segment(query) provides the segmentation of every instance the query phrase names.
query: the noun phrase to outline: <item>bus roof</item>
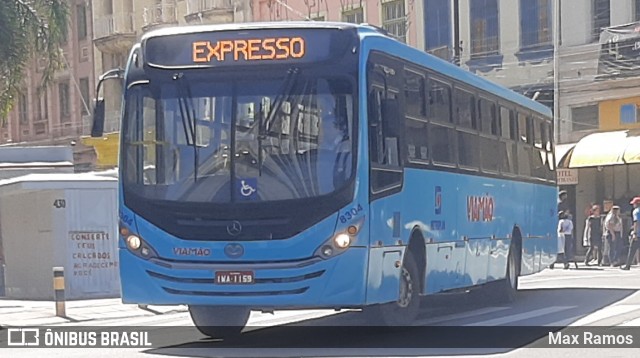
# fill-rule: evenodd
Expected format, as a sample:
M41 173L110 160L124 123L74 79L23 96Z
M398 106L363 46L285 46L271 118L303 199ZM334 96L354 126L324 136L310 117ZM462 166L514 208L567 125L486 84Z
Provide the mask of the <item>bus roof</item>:
M151 37L171 36L172 35L196 33L220 31L255 30L262 29L283 29L300 28L311 29L315 28L322 29L339 29L374 28L365 24L359 25L348 23L317 21L284 21L282 22L265 22L237 23L206 25L178 26L162 28L148 32L142 36L141 42Z
M263 22L184 26L163 28L151 31L142 36L141 42L153 37L159 37L183 34L223 31L254 30L263 29L290 29L294 28L315 29L357 29L361 40L375 37L388 39L390 43L395 43L399 51L389 51L410 61L420 64L441 74L447 76L515 103L548 117L552 116L551 110L544 105L503 86L490 81L434 56L400 42L386 35L383 29L366 24L359 25L350 23L315 21L288 21L286 22Z

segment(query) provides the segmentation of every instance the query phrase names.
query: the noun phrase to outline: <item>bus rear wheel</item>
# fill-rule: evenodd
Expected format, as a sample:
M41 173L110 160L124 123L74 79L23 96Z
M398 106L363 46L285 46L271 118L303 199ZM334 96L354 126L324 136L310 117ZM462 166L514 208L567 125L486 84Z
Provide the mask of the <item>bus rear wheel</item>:
M500 282L501 286L499 290L499 300L506 303L510 303L515 301L517 297L518 284L519 268L519 256L516 251L516 245L512 244L509 251L507 262L507 267L506 278Z
M245 326L249 319L250 311L248 307L226 306L205 306L195 305L189 307L189 313L194 324L201 333L212 338L230 338L239 335L242 330Z
M420 284L419 271L412 253L408 252L405 257L400 274L400 283L398 299L395 302L373 306L367 310L368 315L375 323L387 326L407 326L411 325L419 313L420 303L420 294L419 290Z

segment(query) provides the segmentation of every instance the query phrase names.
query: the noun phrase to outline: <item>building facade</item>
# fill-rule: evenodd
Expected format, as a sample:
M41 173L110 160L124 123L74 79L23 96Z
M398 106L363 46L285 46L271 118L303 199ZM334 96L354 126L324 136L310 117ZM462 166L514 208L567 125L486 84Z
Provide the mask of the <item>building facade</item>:
M554 47L553 18L554 0L423 0L423 38L418 47L448 61L454 61L454 42L456 22L456 16L458 21L459 51L459 64L473 73L513 89L529 97L534 97L543 104L553 108L553 51ZM457 15L455 10L456 2L458 6Z
M558 52L560 68L559 84L561 143L577 142L586 135L595 132L640 128L636 114L637 105L640 101L640 78L635 75L630 76L623 73L605 76L599 72L599 64L603 49L602 45L599 41L603 29L634 22L640 21L640 0L597 0L573 2L565 0L562 4L562 12L569 15L563 17L562 34L562 42ZM631 108L631 116L626 115Z
M640 0L424 0L423 40L418 43L426 51L450 61L454 59L454 39L457 27L460 41L460 65L481 76L511 88L554 109L556 114L556 153L558 161L566 153L576 155L582 142L595 143L594 157L618 147L615 138L634 139L640 132L640 61L634 60L640 57ZM562 188L568 189L579 240L590 205L596 203L608 209L612 205L619 204L624 212L629 211L628 199L640 194L640 182L633 179L640 176L640 164L630 164L620 160L600 165L583 165L578 169L566 169L572 182Z
M226 23L251 21L252 16L250 0L93 0L93 41L96 49L94 58L95 70L98 75L114 68L124 69L130 51L133 45L140 40L143 34L151 30L169 26ZM86 145L95 146L98 155L96 167L107 168L117 165L117 144L119 140L119 120L122 92L119 82L111 80L105 82L100 95L105 98L105 140L88 138L82 140Z
M91 2L84 0L69 0L70 17L67 39L62 48L64 54L63 68L55 74L54 79L46 88L42 88L42 71L45 65L40 58L34 57L25 68L24 87L18 95L13 109L0 129L0 144L5 145L67 145L74 146L74 159L77 170L83 170L91 166L95 156L92 148L84 146L80 143L80 137L90 132L90 118L89 113L92 103L94 83L93 50L92 38L93 34L91 22L92 18Z
M418 48L418 24L421 20L421 8L422 0L313 0L252 0L253 21L328 21L347 22L359 24L366 23L380 27L399 40Z

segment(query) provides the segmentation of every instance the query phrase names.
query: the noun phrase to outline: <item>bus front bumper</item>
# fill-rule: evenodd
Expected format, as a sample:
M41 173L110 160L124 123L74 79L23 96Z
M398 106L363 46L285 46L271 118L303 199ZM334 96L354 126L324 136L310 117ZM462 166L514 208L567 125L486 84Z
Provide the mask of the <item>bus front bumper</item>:
M366 248L353 247L345 252L327 260L316 258L292 262L247 263L235 262L221 263L165 261L161 259L145 260L134 255L126 249L120 249L120 262L122 297L123 303L150 304L224 305L247 306L255 309L322 308L346 308L363 306L365 299L366 273L368 255ZM214 282L215 271L253 271L255 282L252 284L218 284Z

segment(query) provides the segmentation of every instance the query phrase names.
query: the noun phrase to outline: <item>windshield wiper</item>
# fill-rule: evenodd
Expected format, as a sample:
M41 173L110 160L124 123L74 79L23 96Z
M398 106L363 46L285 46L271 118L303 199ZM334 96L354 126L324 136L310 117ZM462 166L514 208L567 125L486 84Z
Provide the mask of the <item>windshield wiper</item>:
M287 71L286 75L278 91L272 105L270 105L269 111L264 121L261 115L260 120L258 138L258 162L259 171L261 172L263 158L262 157L262 140L265 140L272 126L272 123L275 119L276 114L282 105L290 96L292 91L296 84L298 76L300 72L299 68L295 67L290 67Z
M194 181L197 181L198 176L199 158L199 151L197 145L197 126L195 110L191 101L192 99L189 83L183 73L173 74L173 80L177 81L178 95L179 104L183 127L187 144L188 145L192 146L194 157ZM189 135L192 137L190 141Z
M271 123L275 118L276 113L280 108L284 102L291 94L290 93L295 85L299 72L299 68L292 67L287 70L287 73L281 87L278 91L275 99L273 104L270 109L265 120L264 126L265 132L271 127Z

